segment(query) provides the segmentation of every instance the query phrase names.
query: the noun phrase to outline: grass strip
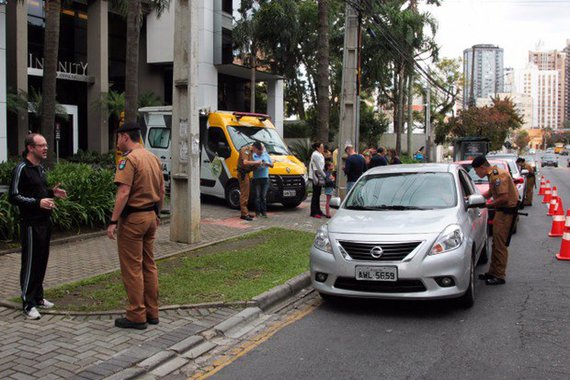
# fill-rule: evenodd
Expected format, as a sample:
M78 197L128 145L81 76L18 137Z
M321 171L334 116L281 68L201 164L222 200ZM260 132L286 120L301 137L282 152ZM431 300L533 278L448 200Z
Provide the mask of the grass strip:
M314 237L312 233L274 228L257 232L211 246L158 261L160 305L172 305L219 302L244 301L285 282L291 278L307 270L309 262L309 251ZM127 301L119 270L110 274L102 275L47 290L45 296L57 305L59 309L78 311L104 311L124 308Z

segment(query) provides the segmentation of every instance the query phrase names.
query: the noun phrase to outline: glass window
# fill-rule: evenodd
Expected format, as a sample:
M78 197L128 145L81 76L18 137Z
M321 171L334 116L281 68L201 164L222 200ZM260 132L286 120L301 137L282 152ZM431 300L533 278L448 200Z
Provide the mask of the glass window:
M227 145L228 145L226 137L222 129L217 127L210 127L208 130L208 149L213 152L218 152L218 143L222 142L223 143Z
M269 154L280 155L289 155L291 154L276 130L269 128L246 126L229 126L228 130L233 143L237 150L246 145L251 144L256 141L258 141L262 143Z
M169 146L171 130L166 128L150 128L148 136L148 141L149 145L153 148L167 149Z
M471 164L462 164L461 166L465 169L467 173L476 184L487 183L488 183L488 177L486 176L482 178L479 177L475 171Z
M426 173L394 173L365 176L358 181L346 202L345 208L349 209L372 210L440 209L453 207L457 204L455 183L452 173Z

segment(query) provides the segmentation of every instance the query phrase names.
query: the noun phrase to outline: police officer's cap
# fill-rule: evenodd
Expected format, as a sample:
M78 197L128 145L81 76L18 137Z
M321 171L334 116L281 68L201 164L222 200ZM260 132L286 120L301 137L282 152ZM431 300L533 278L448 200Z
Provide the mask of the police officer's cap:
M118 129L118 133L123 133L133 131L140 131L140 127L137 122L127 122L129 123L125 123L122 127Z
M477 168L482 166L486 164L488 165L488 162L485 156L481 155L476 157L475 157L472 162L472 166L473 168Z

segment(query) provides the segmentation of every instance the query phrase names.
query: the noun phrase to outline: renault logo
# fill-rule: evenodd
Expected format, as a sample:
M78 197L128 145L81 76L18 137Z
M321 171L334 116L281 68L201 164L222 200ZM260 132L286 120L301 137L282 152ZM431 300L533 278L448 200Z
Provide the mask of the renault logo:
M289 173L291 172L291 169L288 167L286 167L286 172Z
M382 257L383 253L383 249L379 246L374 246L370 251L371 256L376 259L378 259Z

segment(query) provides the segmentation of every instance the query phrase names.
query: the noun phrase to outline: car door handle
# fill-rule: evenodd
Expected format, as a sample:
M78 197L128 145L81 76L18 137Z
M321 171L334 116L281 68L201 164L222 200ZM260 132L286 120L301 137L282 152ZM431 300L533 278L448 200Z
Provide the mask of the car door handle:
M202 162L206 163L210 163L212 161L208 160L205 160Z
M164 156L159 157L162 159L166 159L166 157Z

